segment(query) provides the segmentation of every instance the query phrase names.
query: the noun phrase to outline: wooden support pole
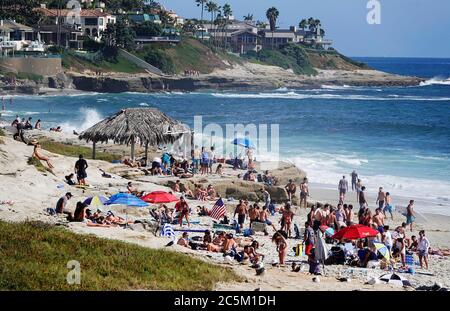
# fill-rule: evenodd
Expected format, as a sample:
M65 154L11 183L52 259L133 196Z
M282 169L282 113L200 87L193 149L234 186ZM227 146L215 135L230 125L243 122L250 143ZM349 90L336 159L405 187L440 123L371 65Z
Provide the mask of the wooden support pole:
M94 159L96 159L96 143L97 142L93 141L92 157Z
M148 166L148 147L149 143L147 142L146 141L145 148L145 166Z
M134 161L135 159L135 140L133 135L131 138L131 161Z

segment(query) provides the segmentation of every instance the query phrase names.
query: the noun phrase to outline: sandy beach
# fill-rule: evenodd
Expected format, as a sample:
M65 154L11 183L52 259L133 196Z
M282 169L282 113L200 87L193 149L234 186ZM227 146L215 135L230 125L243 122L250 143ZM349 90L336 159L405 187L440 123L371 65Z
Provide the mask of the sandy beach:
M58 198L68 191L74 193L74 198L69 201L68 209L73 210L77 201L93 195L111 195L120 191L126 191L127 179L111 172L134 171L121 164L114 164L96 160L89 160L88 179L90 187L86 189L80 189L63 183L63 177L72 170L76 159L43 151L48 156L55 167L54 174L37 172L36 167L26 164L33 151L33 147L14 140L9 135L1 138L5 143L0 145L0 200L14 200L14 205L0 204L0 220L16 222L34 220L63 225L73 232L87 234L94 234L101 237L125 241L152 248L164 248L170 239L158 237L139 226L131 225L129 229L118 228L103 228L89 227L82 223L68 223L60 218L48 215L44 210L50 207L54 207ZM266 256L265 260L266 274L256 277L255 271L246 264L224 261L222 254L203 251L195 251L175 245L170 249L191 254L201 259L221 265L232 266L235 271L246 278L246 282L218 284L216 290L252 290L259 288L266 290L401 290L403 289L384 284L365 285L366 280L381 275L384 271L368 269L352 269L347 266L326 266L324 275L320 277L320 283L314 283L307 271L306 257L296 257L291 249L299 243L294 239L288 239L287 267L274 268L270 264L277 259L276 247L270 240L272 228L268 237L259 232L252 237L262 245L258 251ZM402 275L412 282L414 287L422 285L432 285L437 282L449 288L450 260L446 257L430 255L430 275L426 275L419 268L415 275L406 274ZM450 248L450 217L428 214L424 214L427 222L417 223L413 234L417 235L419 229L425 229L433 247ZM139 190L147 192L158 190L170 191L164 184L170 177L154 177L149 178L139 177L133 182ZM337 191L310 184L311 200L336 204ZM132 208L127 209L110 207L113 211L130 220L148 218L148 210ZM210 176L201 176L202 182L216 182L222 179L236 179L236 172L226 165L225 173L226 177ZM199 217L194 214L191 220L199 222L193 226L198 229L207 229L212 227L212 219L208 217ZM297 208L294 222L302 227L306 218L307 210ZM215 201L204 201L189 200L190 207L201 206L212 207ZM388 224L393 227L401 224L405 219L402 215L396 214L394 221L388 220ZM303 264L300 272L292 272L289 265L292 260ZM229 213L233 211L237 202L224 199ZM60 141L71 140L70 135L59 133L52 133L48 136L60 136ZM339 282L336 277L349 276L350 282ZM113 178L103 178L100 169L110 173ZM371 208L375 205L373 195L369 194L368 198ZM271 216L271 220L278 226L279 215ZM348 203L357 204L351 191ZM161 182L154 182L156 178Z

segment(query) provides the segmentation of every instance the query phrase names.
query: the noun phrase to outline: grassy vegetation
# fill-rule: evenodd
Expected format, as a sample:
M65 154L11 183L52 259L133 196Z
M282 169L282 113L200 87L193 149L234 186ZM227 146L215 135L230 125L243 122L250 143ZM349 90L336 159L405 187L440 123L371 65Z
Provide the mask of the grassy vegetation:
M0 129L0 136L6 136L4 130L2 129Z
M81 154L88 159L92 159L92 149L88 147L73 145L65 144L44 139L39 141L43 149L53 153L62 155L67 156L77 157ZM105 161L110 162L114 160L120 160L121 156L119 155L96 151L96 159Z
M29 80L33 81L37 83L39 83L45 78L41 75L30 73L19 72L17 75L17 77L18 79Z
M143 59L167 73L182 73L186 70L195 70L201 73L211 73L214 69L223 68L225 67L220 57L213 52L211 48L194 38L184 37L182 41L177 45L161 44L154 44L144 47L144 49L137 51L133 54ZM158 62L151 60L155 57L149 57L149 54L156 55L156 54L160 55L160 61ZM161 64L168 64L165 68L161 67Z
M283 48L278 50L264 49L258 52L247 53L244 57L246 57L251 61L262 64L269 65L277 66L286 69L291 69L294 73L299 74L313 75L317 73L314 69L309 60L308 54L306 52L301 46L294 44L290 44Z
M0 222L0 235L8 239L0 239L0 290L125 290L136 289L159 290L211 290L216 282L239 281L240 279L231 269L212 265L183 254L162 250L156 250L142 247L127 243L98 238L92 235L80 235L70 232L65 229L37 222L17 223ZM67 263L73 259L80 263L81 277L81 284L69 285L66 280L68 272Z
M124 58L122 56L118 55L115 60L111 60L103 59L97 60L93 57L83 57L74 53L69 51L63 54L62 60L62 64L64 68L73 70L78 71L82 71L87 70L105 72L120 72L133 74L136 73L141 73L145 71L143 69L130 62Z
M39 172L43 172L43 173L47 172L47 169L37 158L33 157L28 157L27 164L35 166L35 167Z

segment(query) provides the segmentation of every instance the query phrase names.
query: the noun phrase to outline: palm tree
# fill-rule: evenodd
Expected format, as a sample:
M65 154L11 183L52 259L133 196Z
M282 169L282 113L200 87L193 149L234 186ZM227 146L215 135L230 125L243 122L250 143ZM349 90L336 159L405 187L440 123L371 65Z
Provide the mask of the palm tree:
M299 28L302 28L300 29L305 30L308 25L308 21L306 19L302 19L300 23L299 24Z
M243 16L244 21L253 21L253 14L248 13L246 16Z
M196 3L198 7L201 7L201 17L200 21L201 25L203 25L204 15L204 7L207 2L207 0L195 0L195 4ZM202 26L202 41L204 36L204 30Z
M232 16L233 12L230 4L227 3L223 5L222 11L224 19L223 21L224 25L223 29L224 35L223 43L224 47L225 48L226 48L227 38L227 32L226 34L227 27L230 23L230 17Z
M220 8L217 3L213 2L214 1L210 1L206 3L207 12L208 11L211 15L211 27L213 27L217 12L221 9ZM215 33L214 36L215 38Z
M310 17L307 22L308 26L309 26L309 30L312 31L313 28L314 30L315 26L315 19L312 17Z
M272 7L268 9L266 13L266 16L269 22L271 31L272 33L272 48L273 50L274 42L274 32L276 28L276 22L279 15L279 11L274 7Z

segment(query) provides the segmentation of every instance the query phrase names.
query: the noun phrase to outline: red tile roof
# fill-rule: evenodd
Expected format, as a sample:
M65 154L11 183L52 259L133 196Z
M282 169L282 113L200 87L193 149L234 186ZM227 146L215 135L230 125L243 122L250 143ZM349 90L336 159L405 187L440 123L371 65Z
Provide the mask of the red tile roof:
M82 17L105 17L110 16L110 14L96 10L90 9L82 9L80 13L81 18ZM34 10L45 16L55 17L59 16L58 15L58 9L38 8ZM60 12L59 11L60 16L68 16L71 11L72 10L65 9L61 9L63 10L59 10Z

